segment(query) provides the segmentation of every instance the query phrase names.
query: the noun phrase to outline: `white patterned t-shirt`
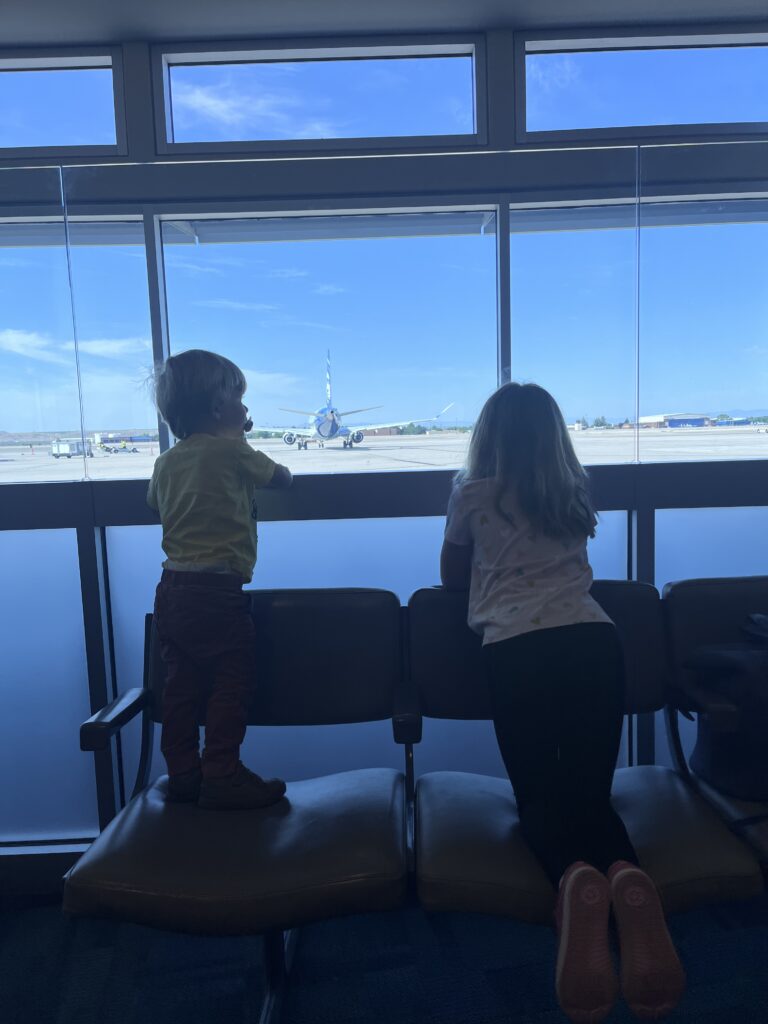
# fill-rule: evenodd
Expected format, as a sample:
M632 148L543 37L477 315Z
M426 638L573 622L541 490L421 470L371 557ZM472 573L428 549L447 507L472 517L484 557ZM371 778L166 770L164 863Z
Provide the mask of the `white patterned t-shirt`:
M587 539L555 540L534 529L511 496L504 496L502 507L512 521L500 515L495 506L495 482L490 478L462 483L454 488L448 506L445 533L445 540L457 545L472 545L468 625L483 638L483 644L493 643L535 630L589 622L611 622L609 618L589 593L593 578L587 555Z

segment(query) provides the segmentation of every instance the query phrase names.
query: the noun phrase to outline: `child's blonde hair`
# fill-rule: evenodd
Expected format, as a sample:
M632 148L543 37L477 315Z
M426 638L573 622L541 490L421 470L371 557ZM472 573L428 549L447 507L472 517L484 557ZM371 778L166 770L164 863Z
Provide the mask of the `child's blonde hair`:
M170 357L162 364L157 367L154 376L154 397L158 410L176 438L183 439L200 429L210 416L217 401L242 396L247 386L244 374L234 363L222 356L206 350L191 349Z
M564 540L595 535L596 516L589 497L587 476L576 456L564 419L556 402L546 390L537 385L511 382L501 386L486 402L472 431L465 465L456 476L456 482L488 478L496 481L495 506L500 515L509 520L511 516L502 508L502 498L509 492L513 493L521 510L534 528L553 538Z

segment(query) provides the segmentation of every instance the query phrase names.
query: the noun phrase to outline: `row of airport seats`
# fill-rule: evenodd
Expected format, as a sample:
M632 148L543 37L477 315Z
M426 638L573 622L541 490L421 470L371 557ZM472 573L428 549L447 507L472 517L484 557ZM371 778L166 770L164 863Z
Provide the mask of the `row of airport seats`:
M509 780L456 771L431 771L415 779L413 761L425 719L485 719L491 716L477 637L466 627L466 595L433 588L416 591L404 609L394 594L378 590L279 590L251 592L258 637L258 686L249 717L251 724L306 726L392 719L394 741L404 748L403 769L367 768L288 783L288 799L263 811L218 813L164 802L167 777L150 782L153 723L159 722L164 674L151 619L147 616L144 686L127 692L81 727L81 748L101 751L130 719L142 715L142 749L134 795L65 877L64 910L74 915L105 916L169 930L211 935L263 935L267 994L260 1021L277 1021L297 925L345 914L396 909L415 901L429 911L468 911L503 915L530 922L550 922L556 894L522 838ZM695 688L683 665L699 644L733 641L746 614L768 608L768 576L736 580L688 581L667 587L663 601L654 587L637 582L595 581L593 594L618 626L626 653L628 715L655 712L667 706L672 747L679 759L676 770L649 764L616 770L612 800L626 824L642 864L656 882L667 910L682 910L706 903L754 897L764 889L763 867L768 861L768 805L742 805L706 788L687 770L676 730L677 705L729 719L722 700Z

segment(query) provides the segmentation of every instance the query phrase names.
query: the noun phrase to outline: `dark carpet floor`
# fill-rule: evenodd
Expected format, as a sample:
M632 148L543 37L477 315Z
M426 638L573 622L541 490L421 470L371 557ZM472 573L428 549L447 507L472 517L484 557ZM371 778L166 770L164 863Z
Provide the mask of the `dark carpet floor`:
M497 1024L504 1022L565 1024L553 992L554 935L550 929L479 915L430 915L416 909L336 920L302 928L283 1020L285 1024ZM6 907L0 911L0 1021L4 1024L255 1024L262 989L259 939L212 939L165 933L133 925L65 918L56 904ZM674 916L670 924L688 976L688 988L682 1004L667 1019L672 1024L768 1024L768 896L749 903L723 905ZM612 1024L635 1020L621 1003L610 1017Z

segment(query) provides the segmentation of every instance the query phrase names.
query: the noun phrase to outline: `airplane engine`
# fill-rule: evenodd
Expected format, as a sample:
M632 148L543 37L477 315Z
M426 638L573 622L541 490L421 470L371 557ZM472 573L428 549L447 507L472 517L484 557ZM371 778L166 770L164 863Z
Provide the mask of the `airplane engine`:
M296 437L293 433L285 432L282 439L286 445L292 445L296 442Z
M357 431L352 434L350 439L352 443L359 444L363 441L364 437L363 433L361 431Z

